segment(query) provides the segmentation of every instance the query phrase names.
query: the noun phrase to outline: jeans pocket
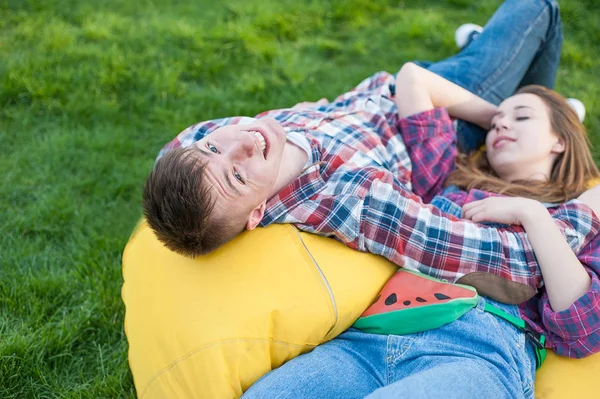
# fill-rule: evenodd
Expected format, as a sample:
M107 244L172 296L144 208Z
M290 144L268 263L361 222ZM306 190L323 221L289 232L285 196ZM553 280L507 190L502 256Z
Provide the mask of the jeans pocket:
M387 385L397 381L397 371L400 367L399 364L406 360L407 357L413 356L413 354L409 353L411 348L418 340L422 339L424 335L428 331L402 335L389 335L387 343L387 355L386 359L387 373Z

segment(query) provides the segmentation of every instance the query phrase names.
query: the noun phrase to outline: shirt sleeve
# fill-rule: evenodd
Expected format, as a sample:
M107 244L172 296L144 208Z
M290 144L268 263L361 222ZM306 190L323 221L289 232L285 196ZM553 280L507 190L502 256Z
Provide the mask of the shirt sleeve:
M442 191L445 181L454 168L455 160L457 155L456 134L450 116L445 108L435 108L398 120L398 128L403 138L412 162L412 175L411 180L414 192L421 197L425 203L429 203L433 197Z
M400 266L453 282L466 274L473 272L486 272L536 288L541 284L541 274L530 242L521 226L491 227L458 218L442 212L432 205L423 204L417 195L396 184L386 183L380 180L374 180L364 200L360 220L359 249L382 255Z
M294 209L293 215L310 215L293 218L291 214L286 215L286 222L296 224L300 229L314 233L334 237L354 249L383 256L399 266L453 282L468 273L479 271L495 274L534 287L540 286L541 277L531 245L521 227L513 226L502 229L484 226L443 213L434 206L422 203L421 199L400 184L391 182L389 174L373 169L372 182L363 196L352 195L318 196L302 206L304 210Z
M353 195L317 196L305 210L294 214L310 216L286 220L304 230L323 235L333 236L355 249L380 255L400 266L453 282L470 272L485 272L536 288L541 285L542 277L533 249L522 226L492 227L457 218L442 212L434 206L422 203L419 197L394 180L387 174L379 170L373 170L368 178L373 182L365 189L365 195L360 197ZM598 232L598 222L590 227L590 232L570 237L572 247L579 247L586 238ZM568 236L564 230L573 224L555 220L563 235Z
M591 285L588 291L577 300L567 309L557 312L552 310L547 293L543 294L539 303L539 310L546 332L549 336L549 340L553 343L552 348L558 355L577 358L585 357L600 351L600 281L599 277L600 269L600 237L595 238L579 253L578 258L590 276L591 280Z

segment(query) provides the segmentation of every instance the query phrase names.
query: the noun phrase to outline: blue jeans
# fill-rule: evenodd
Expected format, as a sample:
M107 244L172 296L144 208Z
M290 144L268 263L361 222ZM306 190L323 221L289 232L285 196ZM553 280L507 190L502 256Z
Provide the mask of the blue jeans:
M506 0L484 27L484 31L455 56L436 63L418 62L422 66L476 94L488 101L497 105L510 96L520 87L530 84L539 84L553 89L558 67L562 42L562 31L558 5L555 1L539 0ZM458 136L458 149L468 153L484 144L486 132L478 126L459 120L457 132Z
M483 303L488 299L482 299L478 306L454 322L437 329L403 336L369 334L353 329L272 371L254 384L244 395L243 399L272 398L324 399L343 398L459 398L533 398L533 384L536 364L533 347L516 328L504 320L483 311ZM552 87L558 65L562 35L557 4L552 1L508 0L501 6L487 24L484 32L457 55L439 63L429 65L429 69L496 104L512 94L520 85L536 83ZM467 146L474 147L485 138L485 134L462 122L459 127L459 136ZM497 306L518 317L518 307L493 303Z
M433 330L403 336L370 334L351 328L335 339L319 346L311 352L293 359L267 375L250 387L241 399L306 399L399 398L422 399L440 398L449 399L490 398L534 398L533 389L535 370L535 357L533 347L519 331L508 322L482 310L486 299L482 298L478 306L454 322ZM490 302L514 315L518 315L518 307Z

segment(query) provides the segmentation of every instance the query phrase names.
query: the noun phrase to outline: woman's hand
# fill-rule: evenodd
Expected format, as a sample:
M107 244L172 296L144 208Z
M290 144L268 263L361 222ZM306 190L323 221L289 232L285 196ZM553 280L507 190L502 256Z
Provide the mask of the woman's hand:
M518 197L490 197L485 199L471 202L463 206L463 218L475 222L490 222L513 225L523 225L530 221L535 219L542 211L547 212L545 207L540 202L530 199Z
M542 273L551 308L556 312L562 311L567 309L589 290L591 283L591 278L569 245L544 205L540 202L530 199L515 197L491 197L466 204L463 208L463 218L478 222L492 222L515 225L522 225L526 232Z

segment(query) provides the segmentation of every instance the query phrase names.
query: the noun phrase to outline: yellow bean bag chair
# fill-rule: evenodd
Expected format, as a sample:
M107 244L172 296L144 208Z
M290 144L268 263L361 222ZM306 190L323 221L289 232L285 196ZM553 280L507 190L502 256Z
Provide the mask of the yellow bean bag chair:
M381 257L357 252L334 240L300 232L291 225L276 225L244 233L215 253L192 260L172 253L161 245L145 222L140 222L123 253L123 280L122 297L126 307L125 330L129 344L129 362L138 396L143 399L176 398L238 398L257 379L287 361L338 335L352 324L370 304L390 276L396 271L396 267ZM565 359L550 355L539 373L536 383L537 398L595 398L599 395L595 379L600 373L600 355L581 360Z

